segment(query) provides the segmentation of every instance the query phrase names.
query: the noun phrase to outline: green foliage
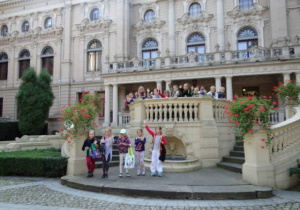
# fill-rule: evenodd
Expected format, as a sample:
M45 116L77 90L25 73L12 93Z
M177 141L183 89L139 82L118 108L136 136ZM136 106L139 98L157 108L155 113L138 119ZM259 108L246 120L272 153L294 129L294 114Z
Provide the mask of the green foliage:
M39 135L45 124L46 119L47 121L49 109L52 105L54 98L51 86L51 76L47 72L43 71L37 77L35 70L32 68L28 68L22 77L22 82L19 88L19 91L16 96L18 109L19 109L18 115L19 121L19 129L23 135Z
M103 100L98 94L91 95L85 92L79 102L75 101L76 102L69 102L69 105L64 105L60 111L58 111L62 113L62 118L58 119L59 121L63 121L66 129L61 129L61 135L68 139L69 137L69 142L76 138L85 134L90 130L94 130L98 125L94 121L97 116L101 106L102 106Z
M67 167L68 159L60 156L60 151L55 149L50 149L46 150L38 150L26 151L8 152L4 152L0 153L0 175L4 176L11 175L31 176L46 177L60 177L65 175Z
M281 83L280 84L278 87L276 86L273 87L273 89L283 103L287 105L299 105L300 97L300 86L296 82L290 81L286 81L286 83L285 84Z
M0 122L0 141L15 140L16 137L21 137L22 135L20 131L19 130L18 126L18 122Z
M254 93L250 93L249 97L239 97L235 94L235 99L230 106L225 108L225 112L231 124L235 131L235 135L241 137L241 142L244 138L245 134L250 133L252 134L257 131L252 128L254 123L258 124L262 127L268 131L266 136L267 140L263 138L262 141L265 141L268 146L271 142L270 117L271 112L277 104L276 102L272 103L271 99L267 99L267 97L262 97L264 98L254 96Z
M300 168L298 167L299 168L294 167L296 168L290 168L289 171L290 176L292 176L294 174L300 174Z

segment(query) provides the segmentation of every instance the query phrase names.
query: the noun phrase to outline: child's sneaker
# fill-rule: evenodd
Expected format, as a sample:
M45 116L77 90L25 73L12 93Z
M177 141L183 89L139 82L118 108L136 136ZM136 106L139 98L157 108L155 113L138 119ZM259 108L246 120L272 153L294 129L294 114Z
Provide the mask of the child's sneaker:
M155 172L152 172L151 175L154 176L155 176Z
M131 177L129 173L126 174L127 177Z
M158 173L158 176L161 177L162 177L162 173Z
M140 176L140 173L138 173L137 176Z
M91 171L88 171L88 173L87 178L93 177L92 176L92 175Z
M122 178L123 176L121 172L119 175L119 178Z
M108 178L108 174L106 173L104 178Z
M101 177L101 178L105 178L106 176L104 173Z

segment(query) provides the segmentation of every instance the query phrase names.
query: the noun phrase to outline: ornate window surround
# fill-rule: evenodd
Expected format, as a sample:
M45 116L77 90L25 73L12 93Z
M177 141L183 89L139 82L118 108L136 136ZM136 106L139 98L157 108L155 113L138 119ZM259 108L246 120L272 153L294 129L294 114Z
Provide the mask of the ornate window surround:
M54 27L55 23L54 25L54 18L52 16L46 15L47 16L43 17L42 24L43 27L41 27L45 30L47 30L53 27ZM49 28L45 28L45 21L49 18L53 19L52 20L52 26Z
M6 36L10 35L9 34L9 25L7 23L4 23L0 24L0 29L2 34L2 29L5 25L7 27L7 31ZM2 35L1 36L2 38Z
M41 58L48 57L54 57L55 53L54 49L51 45L47 44L44 45L46 46L41 47L42 49L40 53L41 53L41 57L40 55ZM43 54L43 51L47 48L51 48L51 50L54 51L50 54Z
M139 14L140 20L144 20L144 16L147 11L149 10L153 10L155 14L155 18L159 18L159 10L160 10L159 6L155 3L151 3L149 4L143 4L139 9Z
M25 19L21 21L21 24L20 29L21 33L28 33L31 29L32 31L32 25L29 20ZM23 31L23 25L26 21L27 23L28 21L29 27L28 31L24 32Z
M192 29L188 30L186 30L182 31L182 38L183 36L182 43L182 54L186 54L187 52L187 43L188 39L192 34L197 33L201 34L204 38L205 42L205 53L210 53L210 29L203 27L203 28L201 27L202 30L200 30L200 27Z
M145 42L146 41L149 39L154 39L157 43L158 44L157 51L160 52L161 52L162 46L162 42L160 38L158 38L158 36L153 35L155 34L151 34L151 36L144 37L139 40L137 44L137 56L140 58L144 57L143 56L142 52L143 50L143 45Z
M89 3L82 3L81 6L82 20L85 19L89 19L90 21L90 15L93 9L98 9L99 11L99 17L98 21L102 19L104 19L103 20L108 18L109 6L104 4L104 3L97 1L99 2Z
M196 3L200 4L201 8L201 12L204 11L206 11L206 4L207 0L185 0L183 3L184 9L184 13L188 13L189 15L189 10L190 6L194 3Z
M235 2L235 7L238 6L239 6L239 0L235 0L234 4ZM253 0L253 4L258 3L258 0Z

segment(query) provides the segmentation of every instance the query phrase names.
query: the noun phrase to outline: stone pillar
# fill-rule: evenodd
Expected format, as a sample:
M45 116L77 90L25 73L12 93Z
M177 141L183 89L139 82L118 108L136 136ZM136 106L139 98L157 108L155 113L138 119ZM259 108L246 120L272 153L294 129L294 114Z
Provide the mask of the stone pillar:
M286 0L274 0L270 1L270 9L271 19L270 17L271 23L271 27L272 41L276 41L279 40L279 38L285 38L280 40L284 41L281 43L277 43L280 45L285 45L286 38L288 37L288 33L287 26L288 28L287 19L287 9Z
M169 80L164 82L166 82L166 90L169 90L170 92L169 81Z
M14 67L15 61L15 48L13 45L10 49L10 51L8 53L8 64L7 81L7 86L9 87L13 87L15 78L14 75L19 73L18 72Z
M299 85L300 81L300 73L296 73L295 76L296 74L296 81Z
M231 101L233 100L233 96L232 83L232 77L226 77L226 93L227 99Z
M110 124L110 85L105 85L105 115L104 120L103 127L108 127Z
M175 35L175 4L174 0L168 0L169 4L169 44L170 56L174 56L176 51L175 46L176 46Z
M162 81L156 81L156 85L157 89L159 86L162 93L163 90L162 89Z
M127 0L118 0L117 3L117 29L117 38L116 42L118 47L117 48L117 59L122 61L128 56L129 46L129 1Z
M215 85L217 93L219 90L220 92L221 84L221 77L215 77Z
M287 73L283 74L283 82L286 83L290 81L290 73Z
M270 146L266 146L265 141L263 143L262 138L267 139L267 134L265 130L264 130L254 123L254 130L257 130L257 132L250 134L246 134L245 137L244 150L245 148L245 162L243 165L242 170L243 180L257 186L265 186L274 187L274 170L272 165L270 161Z
M79 137L76 139L72 140L72 142L73 143L69 144L69 149L70 156L68 159L67 171L67 175L78 175L83 174L87 172L86 162L85 153L81 148L85 140L85 137ZM66 141L64 145L63 148L65 145L66 144L68 144Z
M224 13L224 9L223 0L217 0L217 6L216 4L217 10L217 29L218 41L219 47L220 45L219 51L221 51L221 52L225 50L225 34Z
M111 126L118 126L118 84L114 84L113 87L113 121Z

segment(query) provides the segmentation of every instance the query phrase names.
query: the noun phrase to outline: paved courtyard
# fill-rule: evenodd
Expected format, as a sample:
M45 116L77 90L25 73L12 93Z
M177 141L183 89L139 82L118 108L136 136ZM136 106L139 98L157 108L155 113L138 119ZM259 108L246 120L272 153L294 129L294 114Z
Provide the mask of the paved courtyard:
M137 198L110 195L88 192L74 189L63 186L60 183L60 179L34 178L6 177L0 177L0 210L15 209L20 209L25 210L38 209L42 210L47 209L51 210L56 209L142 209L295 209L293 210L300 209L300 192L279 191L275 191L275 196L269 199L247 200L204 201L184 200L171 200L159 199Z

